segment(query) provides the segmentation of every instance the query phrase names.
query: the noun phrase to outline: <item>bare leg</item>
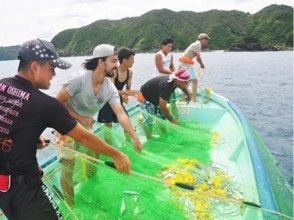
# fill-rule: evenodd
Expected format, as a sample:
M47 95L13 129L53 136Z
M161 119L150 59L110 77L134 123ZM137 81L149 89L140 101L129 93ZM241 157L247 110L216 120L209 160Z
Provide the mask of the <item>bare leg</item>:
M150 140L152 137L153 129L153 125L149 126L144 124L143 127L144 132L147 139L148 140Z
M195 101L196 101L196 97L197 91L198 80L197 79L193 79L192 82L192 100Z
M179 114L176 101L175 100L170 103L171 107L171 111L174 117L177 119L179 118Z
M85 166L86 170L86 175L87 179L89 179L96 175L97 169L98 168L94 165L96 164L90 163L86 161L86 165L85 163L86 167ZM99 154L96 153L92 151L90 151L86 153L88 154L87 155L91 156L91 157L99 159L97 158L99 158Z
M112 145L112 138L111 133L107 131L107 132L104 133L104 138L107 144L108 143L110 145ZM112 128L112 122L108 122L110 123L104 123L104 125L110 129Z
M75 160L73 159L74 160L61 159L61 177L60 181L63 192L64 193L65 201L69 206L72 206L74 203L74 192L73 175Z

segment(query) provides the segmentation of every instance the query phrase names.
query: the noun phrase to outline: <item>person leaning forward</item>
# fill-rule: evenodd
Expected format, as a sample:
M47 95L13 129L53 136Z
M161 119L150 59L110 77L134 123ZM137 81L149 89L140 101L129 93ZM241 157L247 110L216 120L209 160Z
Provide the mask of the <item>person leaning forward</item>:
M188 47L180 57L179 60L179 67L183 69L187 70L190 75L190 79L192 82L192 97L193 101L196 101L197 88L198 84L198 80L195 72L193 59L196 58L196 60L200 65L200 69L205 69L200 53L205 46L207 45L210 38L206 33L203 33L199 34L197 39L196 42L190 44Z
M100 44L94 48L92 57L85 61L83 70L81 75L73 78L63 84L56 96L58 100L66 105L72 117L79 121L84 127L92 128L94 121L93 117L107 102L115 114L120 124L133 140L133 147L138 153L143 147L133 127L129 118L124 110L120 101L119 94L115 86L108 77L112 74L113 70L117 68L117 55L114 46L106 44ZM59 152L58 156L61 163L61 185L65 195L65 199L69 205L74 204L74 189L73 174L75 162L75 158L64 150ZM90 166L86 166L86 177L93 177L96 173L96 169L92 169ZM64 146L80 150L74 141L69 140ZM85 152L89 155L95 157L98 155L93 155L92 152Z
M191 95L187 89L190 78L189 74L186 70L182 69L177 69L173 74L164 76L158 76L151 79L142 85L140 90L143 96L143 97L140 101L141 108L149 113L162 119L167 119L174 124L178 124L178 121L172 116L167 107L167 104L170 100L170 98L175 89L178 88L182 90L186 95L186 100L189 102L191 99ZM144 129L147 139L150 139L152 134L152 121L147 120Z
M72 65L59 58L54 47L50 42L39 39L35 39L26 42L20 47L18 59L20 60L17 76L6 78L0 80L0 98L2 96L1 109L9 109L9 111L1 111L0 124L1 129L0 138L0 208L8 219L20 220L52 220L61 218L61 214L56 205L50 196L46 187L42 182L38 168L36 156L36 148L40 135L46 127L50 127L55 129L62 134L66 134L95 152L104 154L112 157L118 170L128 173L130 172L130 162L127 156L104 142L95 134L85 129L70 116L68 111L58 100L43 93L38 89L48 89L50 86L50 81L55 75L55 68L67 69Z
M123 47L118 50L118 59L120 64L118 68L113 70L113 77L109 77L117 89L119 94L120 98L121 105L127 114L127 112L123 104L124 103L128 103L129 99L129 96L136 96L141 94L140 91L131 89L132 82L133 76L133 70L131 69L135 61L135 52L129 48ZM98 122L104 123L107 127L112 128L112 123L117 123L118 121L115 113L114 113L110 104L106 103L103 107L99 112L97 119ZM104 135L107 143L111 143L112 141L111 135L109 135L107 131ZM129 139L129 135L125 131L125 135L127 142Z

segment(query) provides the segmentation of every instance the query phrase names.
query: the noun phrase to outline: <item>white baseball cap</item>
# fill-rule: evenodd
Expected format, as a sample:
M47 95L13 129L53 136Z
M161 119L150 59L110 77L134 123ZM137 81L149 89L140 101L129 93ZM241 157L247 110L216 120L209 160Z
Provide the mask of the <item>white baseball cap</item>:
M92 57L90 59L105 57L106 57L116 54L115 47L111 45L107 44L101 44L99 45L98 45L94 48Z

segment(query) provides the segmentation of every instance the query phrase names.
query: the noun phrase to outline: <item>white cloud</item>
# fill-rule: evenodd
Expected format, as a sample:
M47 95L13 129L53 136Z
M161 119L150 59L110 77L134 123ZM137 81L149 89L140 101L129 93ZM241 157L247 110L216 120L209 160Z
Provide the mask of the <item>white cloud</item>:
M132 17L139 16L153 9L168 8L175 11L179 11L186 10L198 12L214 9L229 10L238 10L246 12L254 13L266 6L273 4L285 4L293 6L293 1L289 0L199 0L188 0L184 1L174 0L164 0L160 1L156 0L70 0L41 0L25 0L21 1L17 0L1 1L0 14L1 14L0 25L0 46L6 46L20 44L26 40L38 37L49 40L59 32L66 29L80 27L91 23L100 19L120 19L126 17Z

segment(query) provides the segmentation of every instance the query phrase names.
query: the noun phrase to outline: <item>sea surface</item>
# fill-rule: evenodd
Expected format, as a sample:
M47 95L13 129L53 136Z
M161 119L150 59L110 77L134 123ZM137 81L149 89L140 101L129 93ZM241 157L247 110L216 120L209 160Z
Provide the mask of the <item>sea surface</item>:
M200 82L200 86L209 86L216 92L235 103L249 120L251 124L258 132L269 148L271 152L276 158L281 168L289 183L293 185L293 51L271 52L230 52L216 51L214 52L203 52L201 55L206 68ZM133 84L133 89L138 89L146 81L152 77L154 66L154 53L138 53L135 57ZM62 83L76 74L81 69L81 65L87 57L65 57L74 65L68 70L56 70L57 74L51 82L51 88L45 92L50 95L54 96ZM13 61L0 61L0 78L16 75L18 61ZM174 53L175 62L180 54Z

